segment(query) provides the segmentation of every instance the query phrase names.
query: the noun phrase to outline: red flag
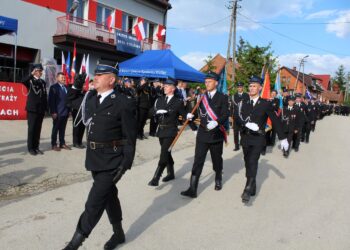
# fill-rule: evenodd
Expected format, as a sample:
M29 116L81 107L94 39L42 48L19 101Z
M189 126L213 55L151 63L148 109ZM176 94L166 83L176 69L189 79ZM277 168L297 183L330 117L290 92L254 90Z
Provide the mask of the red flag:
M270 89L271 91L270 76L268 70L266 70L264 80L263 88L260 95L261 98L268 100L270 99ZM272 128L272 123L270 119L268 117L267 124L267 128L268 130Z
M85 81L84 89L86 92L89 88L89 79L90 81L89 74L89 54L88 54L85 61L85 70L87 75Z
M110 16L106 19L106 25L109 31L113 31L112 30L115 25L115 11L113 11Z

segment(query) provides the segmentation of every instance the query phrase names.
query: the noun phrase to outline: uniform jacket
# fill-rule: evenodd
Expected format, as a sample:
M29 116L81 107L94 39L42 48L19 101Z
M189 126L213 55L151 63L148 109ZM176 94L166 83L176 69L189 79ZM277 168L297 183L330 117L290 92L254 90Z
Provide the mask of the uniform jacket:
M229 116L228 96L224 94L217 91L214 96L210 100L206 92L205 95L207 96L209 104L212 109L218 118L217 121L219 125L215 128L211 130L207 130L207 125L210 119L204 107L203 102L199 105L200 125L197 134L197 140L203 142L207 143L211 143L220 142L224 140L224 136L219 127L220 125L224 125L227 120Z
M136 104L135 99L126 96L118 92L114 92L105 98L102 103L97 106L97 99L96 91L91 91L88 96L86 103L85 112L86 116L93 118L87 128L87 137L88 143L85 166L88 170L97 171L101 171L113 169L123 166L125 168L131 168L135 153L136 137L137 132L136 111ZM125 145L119 146L116 148L109 147L97 149L91 149L88 142L96 142L105 143L122 140L123 140Z
M138 107L141 108L146 109L150 109L152 106L152 93L153 89L149 84L145 84L143 85L141 87L141 85L137 87L137 90L136 90L138 98Z
M281 122L274 111L270 102L265 99L259 98L256 103L254 107L250 104L250 100L241 102L240 106L236 115L238 118L238 122L242 129L241 136L241 143L243 146L256 145L266 145L265 132L266 125L268 117L272 120L272 125L278 136L280 140L285 139L285 135L283 131ZM254 132L245 127L245 124L248 122L256 123L259 127L259 132Z
M239 93L235 93L232 98L233 102L232 108L234 108L231 111L233 115L236 113L235 110L236 109L238 108L238 104L243 100L245 101L249 100L249 95L246 93L244 92L240 95ZM233 118L236 119L236 117Z
M48 102L49 100L49 106L50 114L52 114L57 113L59 117L60 116L68 116L68 114L70 110L66 105L67 88L64 85L64 89L61 87L59 83L55 83L57 84L52 85L49 90L49 97Z
M26 107L26 111L44 114L47 110L47 98L46 83L44 80L40 79L36 79L31 75L22 83L27 87L28 93Z
M307 122L306 110L306 106L305 103L302 102L302 104L301 102L299 106L296 102L294 105L296 109L300 112L300 117L301 121L300 124L302 125L306 122Z
M281 119L284 133L293 134L295 130L299 130L301 126L300 121L301 123L300 115L301 115L295 107L292 107L292 110L289 110L288 107L284 107L283 110L283 114L281 115Z
M278 112L279 108L279 99L277 98L272 98L274 99L270 99L270 100L272 107L275 112Z
M186 113L183 101L182 101L178 98L174 96L173 96L167 104L165 100L166 96L163 96L158 98L155 104L154 111L154 115L155 115L157 116L159 124L158 128L157 135L160 138L171 137L175 137L177 134L178 130L177 125L178 127L178 118L181 114L182 117L186 117L187 113ZM166 110L169 112L161 115L157 115L156 114L157 110Z
M317 119L317 111L318 113L316 105L311 105L313 104L309 103L306 108L306 111L307 117L310 123L311 122L316 121Z

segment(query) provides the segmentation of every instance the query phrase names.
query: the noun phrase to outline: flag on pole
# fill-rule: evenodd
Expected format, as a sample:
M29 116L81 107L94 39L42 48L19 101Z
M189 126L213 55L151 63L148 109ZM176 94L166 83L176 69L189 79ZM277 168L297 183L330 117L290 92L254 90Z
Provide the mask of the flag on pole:
M283 105L282 92L280 78L280 70L279 68L277 72L276 79L274 89L275 89L277 93L277 97L279 100L279 114L283 109Z
M137 39L139 41L144 40L146 37L145 33L144 24L143 26L144 19L140 17L138 17L137 23L134 27L134 31Z
M81 73L86 72L86 64L85 60L86 62L85 55L84 53L83 58L81 64L80 71L79 69L79 74L83 74Z
M266 70L264 79L263 88L260 95L261 98L268 100L270 99L270 89L271 91L270 76L268 70ZM266 130L267 131L271 129L272 129L272 123L270 119L271 118L268 118L265 131Z
M71 78L70 73L70 52L69 50L68 54L65 65L66 65L66 76L65 74L66 78L66 85L70 83L70 76Z
M308 89L306 89L306 91L305 95L307 98L307 99L311 100L312 98L312 96Z
M106 25L109 31L111 32L115 25L115 11L112 11L111 15L106 19Z
M61 63L61 72L65 73L63 74L66 75L66 65L64 54L62 50Z
M84 90L87 91L88 91L89 87L89 79L90 81L89 74L89 54L88 54L85 61L85 71L87 75L85 79L85 83Z
M73 84L75 77L76 73L75 69L76 65L76 42L74 41L73 57L72 61L71 74L71 82L69 83Z
M218 92L222 93L227 94L227 89L226 72L226 67L224 67L220 75L220 79L218 83L218 87L217 88Z
M164 40L163 38L165 35L166 34L166 30L164 26L160 25L158 25L158 29L157 32L155 32L153 39L158 41L162 41Z

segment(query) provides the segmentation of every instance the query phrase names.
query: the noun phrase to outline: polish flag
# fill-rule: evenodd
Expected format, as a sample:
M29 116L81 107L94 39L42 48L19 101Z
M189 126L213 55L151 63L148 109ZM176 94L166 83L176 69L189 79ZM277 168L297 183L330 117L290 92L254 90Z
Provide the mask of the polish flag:
M115 11L112 11L112 13L106 20L106 25L109 30L109 31L113 31L112 30L115 25Z
M146 38L144 26L144 19L140 17L138 17L137 24L133 27L134 29L135 34L138 41L144 40Z
M62 50L61 65L61 72L65 73L63 74L66 75L66 64L64 54Z
M89 54L88 54L85 61L85 71L87 75L85 81L84 90L87 91L88 91L89 87L89 79L90 81L89 74Z
M156 38L158 38L155 40L162 41L163 41L163 37L165 36L166 32L166 30L164 26L160 25L158 25L158 30L156 34Z
M81 73L86 72L86 62L85 55L84 53L81 65L79 72L79 74L83 74Z

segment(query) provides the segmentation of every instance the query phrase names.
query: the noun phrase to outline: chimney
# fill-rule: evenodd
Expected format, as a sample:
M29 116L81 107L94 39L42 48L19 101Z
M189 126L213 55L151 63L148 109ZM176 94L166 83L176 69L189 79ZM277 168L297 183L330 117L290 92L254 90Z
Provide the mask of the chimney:
M293 70L296 71L296 66L293 66Z

